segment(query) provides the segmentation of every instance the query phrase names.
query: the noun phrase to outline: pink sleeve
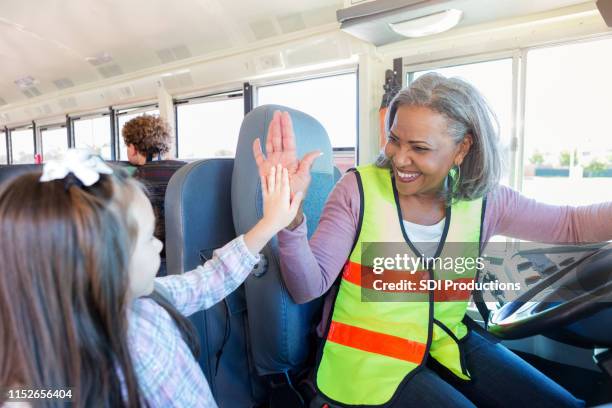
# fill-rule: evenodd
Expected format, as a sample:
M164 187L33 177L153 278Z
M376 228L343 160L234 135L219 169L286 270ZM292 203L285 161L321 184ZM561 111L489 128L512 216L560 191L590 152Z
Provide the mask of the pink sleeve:
M612 202L602 203L576 207L568 206L558 206L541 203L522 195L518 192L506 186L499 186L487 196L487 206L484 223L485 243L492 235L501 235L524 240L546 243L585 243L612 240Z
M307 230L305 221L293 231L285 229L278 233L281 273L290 294L296 303L304 303L323 295L331 286L339 274L351 251L355 238L358 222L360 201L356 177L353 173L347 173L335 186L326 203L317 227L309 242L307 238Z

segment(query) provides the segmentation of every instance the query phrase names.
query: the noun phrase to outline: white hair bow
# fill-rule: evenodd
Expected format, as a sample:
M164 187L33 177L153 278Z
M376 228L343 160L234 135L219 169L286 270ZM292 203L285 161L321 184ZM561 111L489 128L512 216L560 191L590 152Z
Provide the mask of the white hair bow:
M113 170L98 156L92 154L89 150L83 149L69 149L60 160L51 160L44 164L43 171L39 182L45 182L54 180L63 179L71 172L83 185L88 187L96 183L99 179L101 174L112 174Z

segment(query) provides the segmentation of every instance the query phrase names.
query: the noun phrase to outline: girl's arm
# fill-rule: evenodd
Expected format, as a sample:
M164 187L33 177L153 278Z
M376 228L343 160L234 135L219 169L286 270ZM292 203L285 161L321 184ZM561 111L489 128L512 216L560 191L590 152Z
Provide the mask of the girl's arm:
M494 192L489 194L485 220L489 222L490 235L503 235L520 239L545 243L585 243L612 240L612 202L602 203L576 207L570 206L558 206L541 203L526 197L506 186L499 186Z
M171 301L178 311L185 315L189 315L201 310L209 308L221 300L243 283L259 259L258 253L278 231L288 225L295 216L303 195L299 193L290 201L290 191L287 171L279 166L273 168L267 178L261 177L264 216L252 229L245 234L233 240L220 249L214 251L212 259L192 271L179 275L173 275L155 279L156 283L162 285L171 298Z
M209 308L226 297L243 283L259 260L259 256L250 251L245 242L245 236L241 235L221 248L214 251L212 258L192 271L177 275L172 275L156 278L156 284L162 285L165 293L170 297L170 301L182 315L188 316L198 311Z

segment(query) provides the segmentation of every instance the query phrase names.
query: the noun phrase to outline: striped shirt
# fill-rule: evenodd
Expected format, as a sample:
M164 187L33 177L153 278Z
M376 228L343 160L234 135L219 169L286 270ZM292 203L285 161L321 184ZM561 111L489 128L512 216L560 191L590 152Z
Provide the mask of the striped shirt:
M198 364L169 314L153 300L148 298L137 298L131 306L129 316L128 342L142 397L153 407L216 407L210 388ZM244 242L243 236L240 236L219 249L215 251L211 260L191 271L183 274L156 278L156 284L162 286L172 303L180 313L186 316L211 307L237 288L247 277L260 258L249 251Z
M139 180L146 188L148 197L153 207L156 222L154 234L164 245L160 256L165 260L165 194L170 180L174 173L187 163L182 161L168 160L162 160L158 161L153 161L136 167L132 176Z

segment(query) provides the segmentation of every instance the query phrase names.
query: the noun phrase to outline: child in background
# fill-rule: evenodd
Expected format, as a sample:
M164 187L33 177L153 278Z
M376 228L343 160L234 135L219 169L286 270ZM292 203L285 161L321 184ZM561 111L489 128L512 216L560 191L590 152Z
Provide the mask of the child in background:
M153 235L155 220L151 206L139 183L108 167L100 158L80 151L70 151L63 161L46 163L42 174L26 174L6 184L0 193L0 336L0 389L15 387L34 389L71 388L73 406L139 407L196 406L212 407L216 406L205 378L195 358L197 351L194 331L185 316L210 307L236 289L247 277L259 259L257 254L274 235L294 218L302 197L298 194L291 201L287 171L279 166L272 168L269 175L261 178L264 216L252 229L215 252L212 260L185 274L156 278L162 245Z

